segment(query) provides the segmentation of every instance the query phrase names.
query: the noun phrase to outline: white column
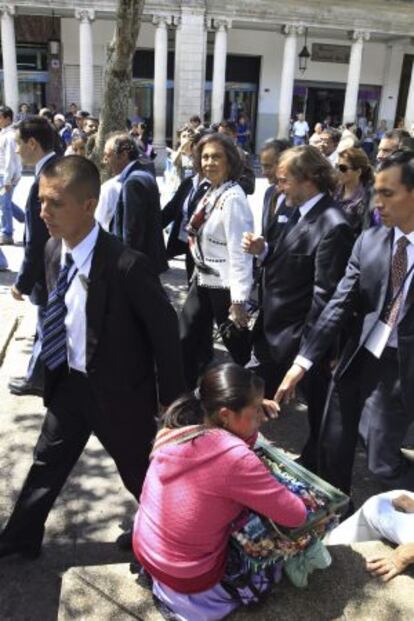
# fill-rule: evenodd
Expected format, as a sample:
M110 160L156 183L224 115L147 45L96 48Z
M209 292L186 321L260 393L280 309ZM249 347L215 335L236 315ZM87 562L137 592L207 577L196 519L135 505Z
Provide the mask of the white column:
M168 51L168 30L167 25L172 21L165 16L153 16L153 22L156 26L155 39L154 70L153 114L153 141L156 148L161 149L165 147L166 143L166 126L167 104L167 73Z
M358 94L360 81L363 47L364 41L368 41L370 37L370 33L363 31L354 31L353 36L354 40L352 44L349 64L344 106L343 115L343 123L352 122L356 121L357 111Z
M226 57L227 55L227 31L231 23L227 20L219 19L214 21L214 25L216 29L214 49L213 79L212 90L211 117L211 123L219 123L223 118L223 113L225 94Z
M402 63L404 55L403 46L399 42L387 45L386 57L384 65L383 85L379 110L378 117L378 122L385 119L388 129L393 129L396 112Z
M175 137L177 129L187 122L190 117L196 114L203 118L204 110L205 84L205 77L207 38L204 3L198 2L194 5L193 0L181 0L181 9L176 31L175 48L174 93L174 125L173 136Z
M407 100L405 115L405 129L409 131L414 123L414 61L412 67L409 90Z
M16 52L14 21L15 6L3 5L0 7L1 15L1 41L3 61L4 91L4 96L5 104L11 108L16 114L18 110L19 99Z
M304 27L296 25L286 25L283 30L286 35L284 49L279 101L279 120L277 138L288 138L292 104L295 72L295 66L297 59L297 35L304 33Z
M94 85L93 62L93 47L92 22L95 17L95 11L92 9L75 9L75 17L80 20L79 33L80 70L80 106L82 110L85 110L93 114L94 104Z

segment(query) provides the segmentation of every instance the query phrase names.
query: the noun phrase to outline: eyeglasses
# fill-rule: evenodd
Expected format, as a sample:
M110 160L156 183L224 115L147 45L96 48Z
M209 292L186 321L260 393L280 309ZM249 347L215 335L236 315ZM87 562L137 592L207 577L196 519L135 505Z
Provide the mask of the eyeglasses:
M336 169L343 173L345 173L349 171L349 170L353 170L351 167L344 164L336 164Z

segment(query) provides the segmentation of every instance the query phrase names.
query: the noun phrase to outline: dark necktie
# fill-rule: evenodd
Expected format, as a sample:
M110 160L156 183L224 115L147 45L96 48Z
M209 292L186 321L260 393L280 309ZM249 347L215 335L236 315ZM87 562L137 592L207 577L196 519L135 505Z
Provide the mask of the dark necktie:
M274 217L277 209L277 203L279 195L277 191L273 191L273 193L270 199L269 204L268 218L268 222L267 223L269 227L272 222Z
M294 208L290 217L285 227L285 234L289 233L291 229L293 229L299 220L301 216L301 213L299 207L295 207L297 208Z
M391 267L391 279L389 287L388 298L390 304L384 314L384 322L393 327L398 319L399 312L403 298L403 284L407 271L407 265L408 261L407 254L407 247L410 242L404 235L397 241L397 249L393 257ZM391 301L393 302L391 306Z
M65 303L65 295L72 281L68 281L68 274L73 264L73 259L70 253L66 253L65 258L65 264L61 267L56 286L49 295L45 318L41 357L47 367L51 370L55 369L67 360L66 328L65 321L67 310Z

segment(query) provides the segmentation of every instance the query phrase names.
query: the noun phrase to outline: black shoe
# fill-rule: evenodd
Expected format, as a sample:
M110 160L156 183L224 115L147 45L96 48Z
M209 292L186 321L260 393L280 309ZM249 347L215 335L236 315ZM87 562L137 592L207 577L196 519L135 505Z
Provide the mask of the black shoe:
M28 381L24 378L13 378L9 381L8 388L11 393L18 396L33 395L43 397L43 389L40 387Z
M9 556L17 554L29 560L33 560L39 557L41 552L41 542L36 544L30 543L22 544L18 544L14 542L10 542L6 540L2 541L0 539L0 559Z
M132 529L121 534L116 540L116 541L118 548L124 551L131 551L132 549Z

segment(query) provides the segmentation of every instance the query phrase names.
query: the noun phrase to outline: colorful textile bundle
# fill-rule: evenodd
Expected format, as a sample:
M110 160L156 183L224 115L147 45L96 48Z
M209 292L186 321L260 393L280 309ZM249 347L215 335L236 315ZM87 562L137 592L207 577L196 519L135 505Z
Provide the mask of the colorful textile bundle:
M255 452L279 482L302 499L306 507L308 515L304 526L294 529L282 528L269 519L253 512L249 512L246 518L232 534L232 542L254 571L283 560L288 568L300 568L304 575L292 581L298 586L304 586L307 582L307 574L315 568L326 567L330 562L330 557L321 542L326 533L338 523L338 514L346 507L348 500L346 495L290 459L281 451L273 447L262 438L256 443ZM287 572L292 580L291 572Z

